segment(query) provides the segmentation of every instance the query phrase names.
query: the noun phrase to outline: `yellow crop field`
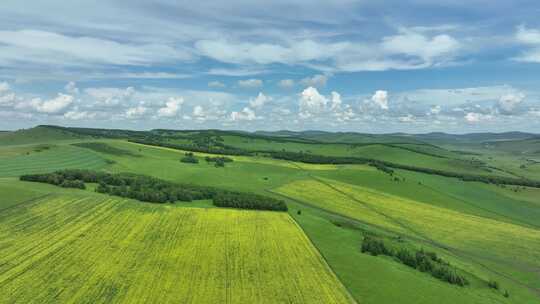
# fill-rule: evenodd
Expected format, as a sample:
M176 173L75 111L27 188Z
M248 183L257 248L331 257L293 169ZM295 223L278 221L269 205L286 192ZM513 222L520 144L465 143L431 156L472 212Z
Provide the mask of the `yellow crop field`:
M0 217L0 303L352 303L351 298L317 251L289 215L285 213L218 209L187 208L139 203L132 201L94 195L85 197L58 195L16 206L3 211Z
M331 180L322 179L316 180L312 179L292 182L276 189L275 192L294 198L324 209L363 221L420 237L426 237L462 250L469 250L474 247L474 253L488 256L510 264L512 260L518 257L524 268L537 269L540 265L540 231L535 229L463 213L391 195L372 189Z

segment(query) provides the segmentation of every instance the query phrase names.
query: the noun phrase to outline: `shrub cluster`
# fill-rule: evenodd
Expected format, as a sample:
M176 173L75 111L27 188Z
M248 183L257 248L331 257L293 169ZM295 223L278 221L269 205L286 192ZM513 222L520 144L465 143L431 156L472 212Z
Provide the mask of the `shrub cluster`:
M186 152L185 155L180 161L184 163L190 163L197 164L199 162L197 158L196 158L192 152Z
M248 209L287 211L285 202L269 197L249 193L235 192L209 187L187 184L178 184L147 176L126 173L116 174L86 170L63 170L52 173L27 175L20 176L20 180L27 181L47 183L63 187L85 188L85 183L98 183L97 192L149 202L158 203L212 199L215 206Z
M226 163L233 162L233 159L226 157L212 157L206 156L208 157L205 157L206 162L211 163L209 162L213 162L216 168L217 167L224 167Z
M361 251L375 256L380 255L390 256L395 258L405 265L423 272L429 273L434 277L438 279L455 285L462 286L468 285L469 283L467 279L457 274L454 268L451 267L449 263L438 257L436 253L420 250L413 253L404 248L397 249L397 251L387 247L382 240L369 236L365 236L361 246Z

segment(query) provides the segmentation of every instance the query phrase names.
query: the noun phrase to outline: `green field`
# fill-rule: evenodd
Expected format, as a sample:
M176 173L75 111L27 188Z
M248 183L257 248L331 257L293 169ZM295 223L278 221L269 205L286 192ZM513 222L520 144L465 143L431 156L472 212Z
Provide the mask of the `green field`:
M27 137L35 132L1 134L17 144L0 144L0 253L0 290L6 303L100 302L287 303L331 303L355 301L360 303L537 303L540 299L540 188L488 184L399 169L389 174L368 165L310 164L273 159L262 154L250 156L226 156L234 160L219 169L204 158L213 154L194 152L199 164L180 162L186 151L128 142L130 131L92 130L92 135L39 129L50 137L45 143L34 142ZM489 150L472 140L464 142L436 137L442 148L413 138L397 142L402 136L374 136L372 141L365 135L323 133L318 143L314 132L287 140L281 138L253 137L220 131L225 144L245 149L301 151L330 156L362 156L435 168L502 176L520 176L525 169L511 164L513 160L533 157L514 154L511 149ZM18 181L20 174L48 172L66 168L91 169L114 173L128 172L155 177L177 183L185 183L270 196L287 201L289 213L219 209L209 200L159 205L93 193L96 185L89 185L86 191ZM364 235L374 235L403 248L432 250L449 262L471 283L463 287L448 284L387 257L364 254L359 250ZM168 139L189 144L200 132L153 131L144 135L167 134ZM342 144L355 139L367 141L368 145ZM488 281L498 281L500 290L489 288ZM478 164L473 158L485 162L489 168ZM148 292L148 283L158 287ZM535 163L525 170L534 170Z
M285 213L242 211L215 209L182 208L137 203L97 196L74 196L57 195L23 204L2 213L0 220L0 282L1 302L40 303L58 302L91 303L101 302L108 303L214 303L224 301L228 303L350 303L349 296L319 254L292 219Z

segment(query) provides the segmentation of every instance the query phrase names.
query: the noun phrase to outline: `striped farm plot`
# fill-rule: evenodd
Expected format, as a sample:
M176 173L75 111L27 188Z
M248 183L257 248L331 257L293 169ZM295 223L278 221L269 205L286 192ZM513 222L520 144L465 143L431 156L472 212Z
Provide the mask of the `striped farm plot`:
M540 267L540 230L464 213L423 203L360 186L349 184L327 179L318 178L307 180L300 180L285 185L274 190L275 192L325 210L367 223L427 241L440 243L445 248L449 246L459 252L483 261L498 272L514 276L521 282L534 289L540 288L537 271Z
M98 195L83 196L69 195L55 195L9 208L0 215L0 303L349 303L353 302L345 289L294 220L287 213L217 209L189 208L148 204Z
M98 169L106 166L106 160L95 153L86 149L70 146L57 146L49 150L20 155L9 157L0 157L0 177L9 177L18 176L23 174L40 173L50 172L61 169Z

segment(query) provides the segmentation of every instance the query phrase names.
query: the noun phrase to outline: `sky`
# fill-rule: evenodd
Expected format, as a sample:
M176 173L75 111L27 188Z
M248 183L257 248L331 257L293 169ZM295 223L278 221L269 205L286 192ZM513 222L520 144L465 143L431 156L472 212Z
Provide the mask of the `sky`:
M0 131L27 128L40 124L88 127L138 129L166 128L170 129L301 130L351 131L369 133L407 132L412 133L440 132L457 133L519 131L540 133L540 2L529 0L498 1L486 0L396 0L366 1L342 0L208 1L134 0L24 1L3 0L0 4Z

